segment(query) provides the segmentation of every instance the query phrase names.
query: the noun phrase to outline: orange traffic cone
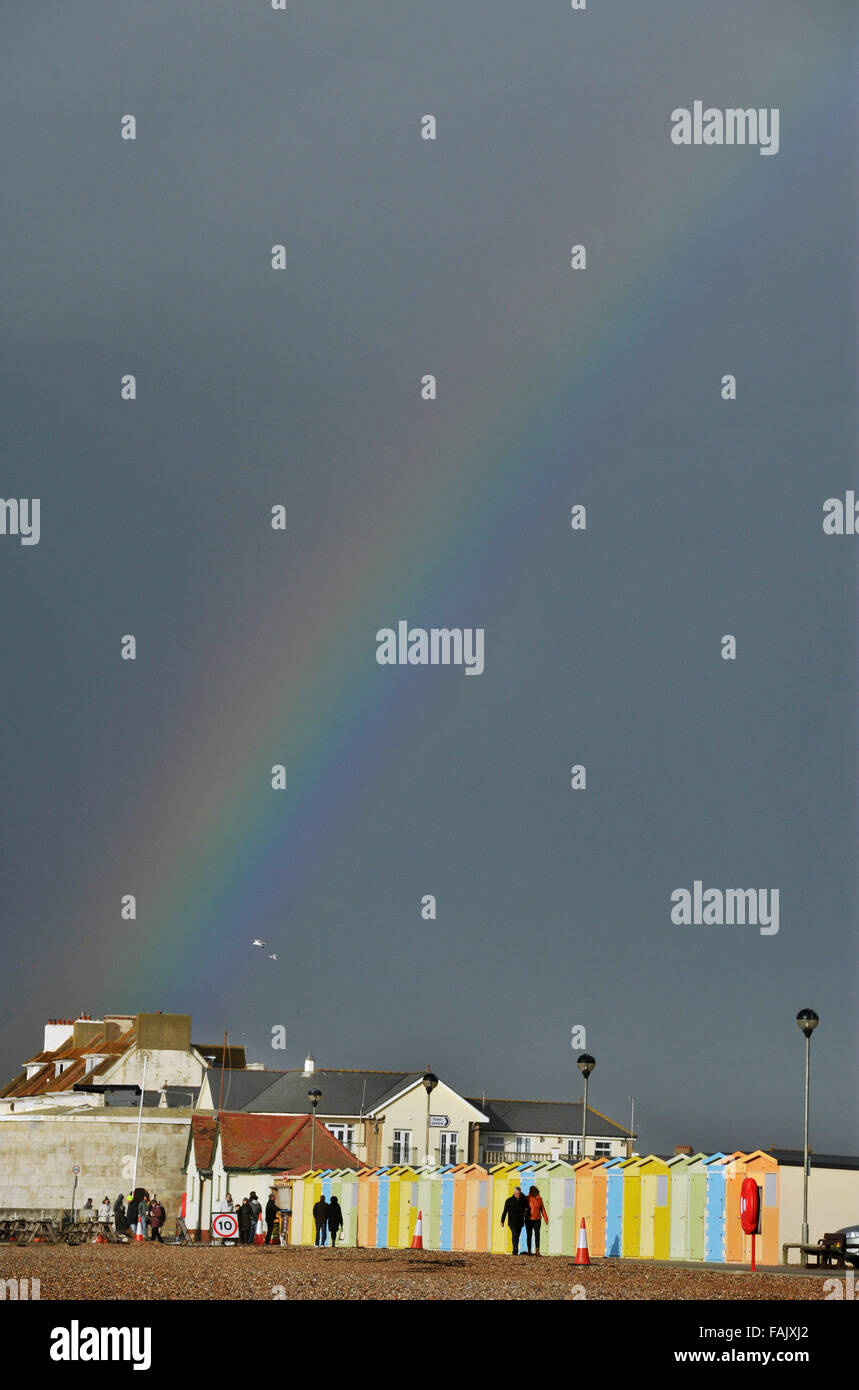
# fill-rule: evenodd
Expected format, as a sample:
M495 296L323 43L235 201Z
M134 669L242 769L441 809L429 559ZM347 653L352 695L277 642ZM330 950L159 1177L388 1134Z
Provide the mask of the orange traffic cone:
M582 1216L578 1237L575 1261L575 1265L589 1265L590 1263L587 1241L585 1220Z
M419 1212L411 1245L411 1249L423 1249L422 1232L422 1211Z
M135 1236L134 1238L136 1242L142 1242L144 1239L142 1218L139 1218L135 1229Z
M260 1245L265 1243L265 1230L262 1219L262 1215L260 1212L256 1225L253 1244Z

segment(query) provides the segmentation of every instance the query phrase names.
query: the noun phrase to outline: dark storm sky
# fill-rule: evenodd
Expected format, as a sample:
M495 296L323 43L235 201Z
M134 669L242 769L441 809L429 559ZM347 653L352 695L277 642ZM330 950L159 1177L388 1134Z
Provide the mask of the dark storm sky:
M466 1093L562 1100L581 1095L569 1030L582 1024L597 1062L590 1102L624 1124L635 1094L641 1150L801 1145L802 1041L793 1016L815 1006L813 1141L818 1150L856 1152L856 537L823 536L822 503L856 485L856 128L851 99L852 5L790 0L595 0L579 15L559 0L295 1L280 15L264 0L81 0L76 4L7 2L3 16L5 251L2 496L41 498L40 544L0 535L3 739L0 1070L8 1076L39 1047L47 1017L144 1009L191 1012L198 1041L229 1033L269 1066L296 1066L309 1046L322 1066L433 1068ZM402 618L417 626L485 627L485 673L376 666L375 631ZM780 152L671 145L670 111L704 105L780 108ZM780 931L672 925L669 894L698 878L709 888L779 888ZM286 765L290 789L280 800L267 781L273 764ZM438 374L439 400L419 400L422 373ZM120 636L138 636L138 662L119 661ZM569 270L571 243L588 245L588 270ZM570 532L570 505L587 505L587 531ZM137 374L138 400L120 401L122 373ZM569 789L571 764L587 765L587 791ZM267 525L275 502L288 507L284 535ZM423 893L438 896L438 920L420 920ZM125 892L139 899L134 924L118 916ZM438 140L418 138L423 114L437 116ZM119 140L124 113L138 118L137 141ZM725 372L737 375L737 402L719 398ZM724 633L737 636L738 660L720 660ZM270 269L270 246L283 242L287 271ZM286 1052L268 1045L275 1024L287 1027ZM255 934L269 941L279 961L249 947Z

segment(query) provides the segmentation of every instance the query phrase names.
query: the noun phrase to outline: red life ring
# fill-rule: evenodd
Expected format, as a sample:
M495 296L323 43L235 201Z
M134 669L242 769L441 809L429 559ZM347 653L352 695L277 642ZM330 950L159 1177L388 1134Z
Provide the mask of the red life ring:
M753 1177L747 1176L743 1181L741 1189L740 1212L740 1218L743 1231L747 1234L755 1234L758 1228L759 1206L759 1188Z

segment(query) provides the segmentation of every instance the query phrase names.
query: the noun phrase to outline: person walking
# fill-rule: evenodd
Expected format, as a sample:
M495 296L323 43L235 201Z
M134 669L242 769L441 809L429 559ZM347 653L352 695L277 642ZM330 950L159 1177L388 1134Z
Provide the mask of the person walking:
M338 1200L336 1196L330 1196L328 1207L327 1224L328 1232L331 1238L331 1246L334 1247L337 1241L338 1234L343 1225L343 1214Z
M123 1193L119 1193L113 1207L115 1229L117 1233L124 1233L127 1225L126 1218L125 1199Z
M248 1198L244 1198L241 1203L238 1209L237 1214L239 1225L239 1244L246 1245L250 1243L251 1221L251 1212Z
M316 1229L315 1246L322 1247L325 1245L326 1237L326 1230L329 1211L329 1206L324 1197L322 1197L313 1205L312 1213Z
M278 1212L274 1189L269 1194L265 1209L266 1234L264 1243L268 1245L272 1244L272 1236Z
M98 1214L98 1220L101 1225L109 1225L111 1217L111 1205L109 1197L105 1196L100 1206Z
M512 1246L512 1254L516 1256L519 1252L519 1246L522 1229L529 1211L528 1201L518 1185L505 1202L501 1218L501 1226L507 1225L510 1233Z
M90 1222L95 1220L96 1214L93 1204L92 1198L87 1198L87 1199L82 1209L81 1216L81 1220Z
M548 1224L548 1216L538 1188L531 1185L527 1200L529 1209L526 1221L527 1252L530 1256L531 1252L532 1236L535 1244L534 1255L540 1255L540 1230L541 1220Z
M166 1212L156 1195L151 1203L149 1211L149 1215L151 1231L151 1240L163 1245L161 1230L166 1220Z

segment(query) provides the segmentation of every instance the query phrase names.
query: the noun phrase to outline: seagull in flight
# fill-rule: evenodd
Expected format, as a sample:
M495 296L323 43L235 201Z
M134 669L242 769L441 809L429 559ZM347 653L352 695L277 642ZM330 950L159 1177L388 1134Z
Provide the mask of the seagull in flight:
M277 961L277 957L278 958L276 953L269 954L269 958L274 961Z
M264 949L267 943L255 937L251 943L253 947L263 948Z

